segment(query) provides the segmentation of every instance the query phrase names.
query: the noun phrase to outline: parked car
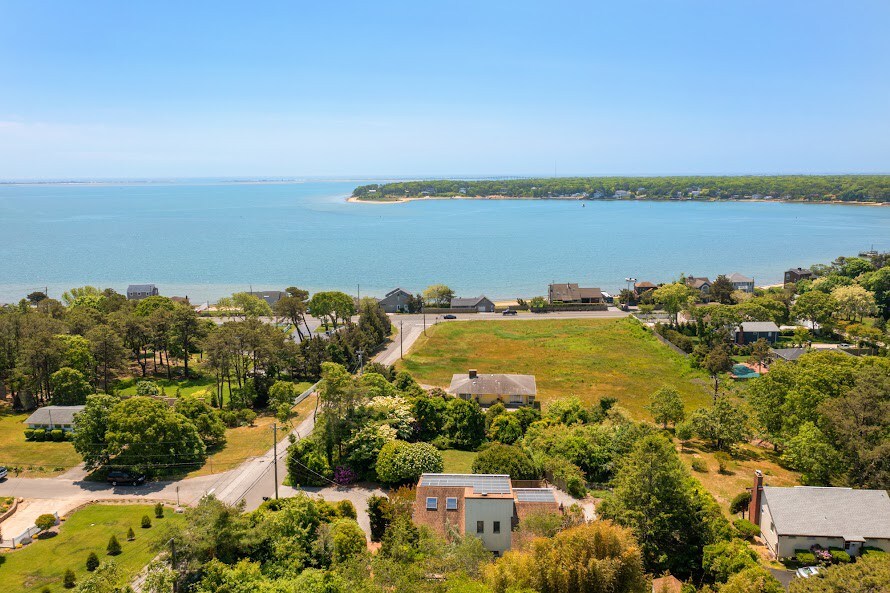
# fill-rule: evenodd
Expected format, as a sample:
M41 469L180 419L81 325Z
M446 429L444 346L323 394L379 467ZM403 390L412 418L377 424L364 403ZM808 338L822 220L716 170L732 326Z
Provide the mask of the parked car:
M138 474L121 470L111 470L107 476L107 481L114 486L121 484L130 484L136 486L144 483L146 479L145 474Z
M4 467L0 466L0 480L6 479L8 474L8 471L6 467Z
M443 316L443 319L448 320L450 320L457 319L456 315L452 314L447 314Z
M510 309L507 309L502 312L502 315L506 316L511 315L516 315L518 311Z
M819 567L813 566L808 567L802 567L797 569L796 573L797 577L804 578L808 578L812 576L816 576L819 572Z

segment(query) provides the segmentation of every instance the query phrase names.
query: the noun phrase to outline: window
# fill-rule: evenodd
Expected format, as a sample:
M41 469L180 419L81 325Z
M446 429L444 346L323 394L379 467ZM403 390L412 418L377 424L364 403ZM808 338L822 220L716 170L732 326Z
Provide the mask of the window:
M845 541L844 544L844 548L845 550L849 550L851 546L851 543L847 541Z
M493 533L498 534L500 533L500 521L494 521L493 524Z
M446 500L446 510L457 510L457 498L455 497L447 497Z
M512 394L511 396L510 394L510 403L517 404L521 403L522 402L522 398L521 396L516 394Z
M484 533L484 521L477 521L476 524L476 534L480 534Z
M535 396L533 395L529 395L527 398L527 403L529 404L533 404L535 401Z
M438 499L435 497L426 497L426 510L431 510L435 511L438 507Z

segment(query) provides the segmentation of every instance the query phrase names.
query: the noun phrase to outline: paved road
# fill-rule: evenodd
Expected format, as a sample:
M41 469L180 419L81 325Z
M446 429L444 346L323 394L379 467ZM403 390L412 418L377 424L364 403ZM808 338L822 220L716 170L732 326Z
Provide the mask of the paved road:
M424 327L430 327L438 323L448 323L464 321L477 321L481 320L500 321L520 320L533 321L559 319L616 318L628 317L630 313L611 308L607 311L554 312L543 314L536 314L521 312L514 316L505 316L500 313L456 313L456 320L447 320L443 319L444 314L428 314L424 317L420 314L391 314L390 318L395 330L390 342L387 347L375 356L374 361L382 364L393 365L399 359L402 353L407 354L412 346L423 333Z

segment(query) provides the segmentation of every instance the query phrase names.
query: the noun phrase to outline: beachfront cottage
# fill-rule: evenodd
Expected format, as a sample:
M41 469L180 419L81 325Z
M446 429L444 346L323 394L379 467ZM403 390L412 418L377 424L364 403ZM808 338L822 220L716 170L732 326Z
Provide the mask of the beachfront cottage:
M687 277L685 280L686 286L699 292L701 297L706 300L709 296L712 282L706 277Z
M379 301L379 304L386 313L404 313L408 312L409 304L412 294L401 288L396 288L386 293L384 298Z
M641 296L646 292L655 290L657 288L656 284L646 281L634 283L634 292L637 297Z
M736 343L742 345L752 343L762 338L771 344L776 343L779 333L779 327L773 322L749 322L742 322L739 327L733 331L733 338Z
M754 279L746 277L739 273L733 273L728 276L728 280L732 283L734 290L749 293L754 293Z
M450 306L452 309L475 310L479 312L494 312L495 308L495 304L485 296L477 296L479 297L463 298L452 298L450 302Z
M67 406L61 406L52 405L39 408L26 419L25 423L29 429L38 429L49 430L60 429L64 431L69 432L73 430L74 416L83 410L85 406L81 405Z
M455 533L462 535L471 534L481 539L484 547L498 556L511 548L513 528L529 513L542 512L559 513L559 507L553 490L549 488L514 488L509 475L481 474L442 474L424 473L418 481L412 517L415 524L426 526L443 537L448 538Z
M534 404L537 392L535 377L531 375L507 374L479 374L475 369L471 369L466 373L453 375L448 392L463 399L475 401L482 406L488 406L500 402L509 407L516 407Z
M756 470L749 511L751 521L760 526L762 539L775 557L786 558L794 556L796 550L809 550L814 547L843 549L855 557L867 546L890 552L890 498L885 490L869 490L834 487L771 487L763 484L763 473Z
M567 303L598 304L604 303L604 296L600 288L588 287L590 288L581 287L576 283L555 283L548 286L548 297L550 305L556 302Z
M793 284L801 280L809 280L815 277L811 270L798 267L785 271L784 276L784 285Z
M159 296L159 289L153 284L134 284L128 286L126 293L128 300L140 300L152 296Z
M249 294L263 300L271 307L275 305L278 301L287 296L287 293L283 291L269 290L267 291L252 291L247 294Z

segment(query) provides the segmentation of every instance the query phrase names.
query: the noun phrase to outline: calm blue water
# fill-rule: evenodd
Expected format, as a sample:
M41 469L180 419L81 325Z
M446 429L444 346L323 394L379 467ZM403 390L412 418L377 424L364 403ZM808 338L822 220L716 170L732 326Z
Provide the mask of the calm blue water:
M445 282L462 295L484 294L494 298L543 295L550 281L575 281L617 291L627 275L658 282L671 280L683 273L709 277L737 271L754 278L758 284L780 282L784 268L827 261L868 248L890 250L890 207L874 207L765 203L717 203L595 202L543 201L436 201L401 204L351 204L344 201L356 182L276 184L225 183L101 185L0 185L0 302L11 302L47 285L56 298L64 289L89 283L123 290L128 283L156 282L163 295L185 294L197 302L250 288L282 288L293 284L310 289L339 289L379 295L398 285L415 292L434 282Z

